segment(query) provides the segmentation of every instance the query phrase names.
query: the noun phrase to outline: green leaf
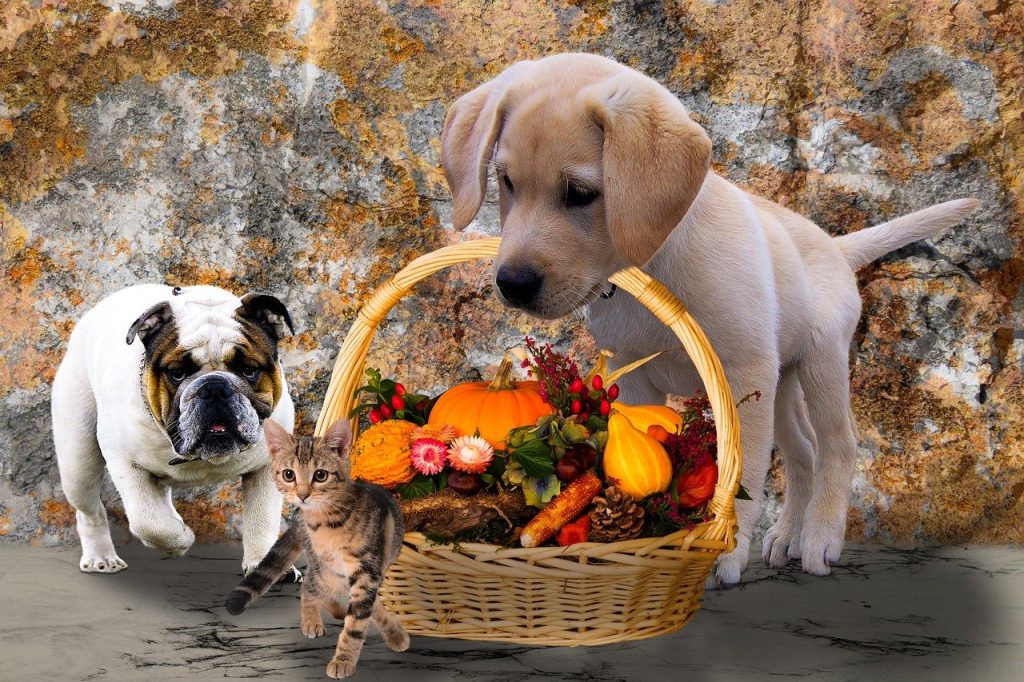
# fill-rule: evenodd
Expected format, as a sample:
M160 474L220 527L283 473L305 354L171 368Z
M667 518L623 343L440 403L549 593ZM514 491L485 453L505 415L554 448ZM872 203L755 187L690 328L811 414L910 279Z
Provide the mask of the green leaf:
M744 500L753 500L749 494L741 484L739 484L735 499Z
M576 444L585 441L589 435L588 430L585 426L571 421L565 421L561 428L561 435L567 444Z
M395 489L401 498L409 500L424 497L435 492L435 485L433 480L429 477L418 473L414 479L408 483L399 485Z
M543 441L538 439L530 441L513 451L510 455L511 460L521 465L527 475L536 478L544 478L554 473L554 463L551 456L551 448Z
M370 385L364 385L354 390L356 391L353 392L354 397L358 397L361 394L365 392L376 393L375 387Z
M607 431L608 427L607 418L597 415L591 415L586 424L586 428L592 432Z
M396 383L394 380L388 379L384 379L379 382L379 392L382 394L388 394L389 399L391 394L393 394Z

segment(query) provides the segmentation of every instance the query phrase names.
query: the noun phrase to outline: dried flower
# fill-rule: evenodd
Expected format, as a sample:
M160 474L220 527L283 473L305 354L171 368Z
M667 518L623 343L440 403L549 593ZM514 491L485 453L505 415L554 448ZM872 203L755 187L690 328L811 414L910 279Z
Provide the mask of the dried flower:
M448 425L432 424L428 423L415 429L412 433L413 439L430 438L438 440L447 445L456 439L458 435L454 427Z
M454 468L467 473L483 473L493 459L493 447L485 440L477 436L462 436L453 441L448 451L448 463Z
M447 454L447 449L445 443L435 438L416 438L412 443L410 456L413 467L423 475L433 475L441 472L445 466Z
M539 344L530 337L525 337L525 346L531 357L523 362L523 367L529 367L528 373L541 383L540 396L548 403L564 414L569 414L571 399L569 389L574 379L579 377L579 367L565 355L557 352L551 343Z

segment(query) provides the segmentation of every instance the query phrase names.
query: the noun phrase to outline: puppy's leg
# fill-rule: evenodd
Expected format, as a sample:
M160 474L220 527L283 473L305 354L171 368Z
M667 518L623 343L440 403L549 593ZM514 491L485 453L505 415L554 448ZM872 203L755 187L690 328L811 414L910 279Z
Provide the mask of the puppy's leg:
M807 409L797 373L794 368L783 373L777 394L774 414L775 440L782 454L786 478L786 486L782 511L777 521L766 534L763 543L762 558L771 566L777 568L784 566L790 558L800 558L800 540L804 513L811 497L815 451L815 436L807 415Z
M190 548L195 539L194 533L184 522L173 506L170 488L162 484L150 473L132 466L126 456L109 460L108 469L122 499L131 532L147 546L161 551L171 556L181 556Z
M620 391L620 398L626 405L664 405L667 397L666 393L655 387L648 376L647 368L643 367L624 376L617 381Z
M277 540L281 525L283 497L274 484L272 471L269 465L243 475L241 499L242 503L243 571L248 572L260 562Z
M799 372L811 423L815 432L819 450L815 465L812 497L805 513L801 538L802 563L804 571L816 575L827 575L830 571L829 565L838 561L844 544L846 521L856 457L856 442L850 409L849 386L848 347L846 343L833 342L820 344L812 348L800 362Z
M764 495L764 484L770 462L770 453L773 441L773 422L774 402L778 377L778 365L766 360L763 364L731 369L729 378L735 401L754 391L760 391L762 399L749 401L739 408L742 430L741 434L743 462L742 473L742 484L752 500L735 500L738 526L736 547L732 552L720 556L707 583L708 588L725 587L737 584L748 562L751 537L754 528L760 516Z
M64 364L54 380L52 403L55 449L63 492L71 505L76 509L77 530L82 548L80 568L83 572L115 573L126 568L126 563L117 555L111 538L107 517L100 496L105 464L96 437L96 406L91 390L85 380L80 381L68 372L74 372L70 365Z

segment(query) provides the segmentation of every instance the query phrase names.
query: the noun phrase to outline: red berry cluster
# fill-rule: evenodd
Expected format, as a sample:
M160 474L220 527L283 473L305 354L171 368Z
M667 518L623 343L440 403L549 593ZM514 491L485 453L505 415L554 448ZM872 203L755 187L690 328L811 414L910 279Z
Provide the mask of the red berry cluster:
M405 386L390 379L382 378L379 370L371 368L366 371L370 382L356 390L357 396L362 396L361 400L353 410L352 417L369 410L367 417L372 425L388 419L404 419L421 425L425 423L430 402L427 396L408 392Z
M591 382L591 389L587 389L582 379L578 375L573 379L569 387L570 400L569 411L570 415L578 415L581 422L585 424L592 415L609 416L611 409L611 403L617 399L619 394L619 388L617 384L613 384L606 389L603 386L603 378L599 375L595 375Z

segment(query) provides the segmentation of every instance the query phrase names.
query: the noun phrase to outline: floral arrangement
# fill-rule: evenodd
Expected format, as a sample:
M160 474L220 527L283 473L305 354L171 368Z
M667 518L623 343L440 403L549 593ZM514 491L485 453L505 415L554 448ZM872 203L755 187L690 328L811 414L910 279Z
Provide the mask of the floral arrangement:
M368 383L357 390L357 404L352 413L366 422L352 450L352 476L387 487L399 497L408 530L420 530L445 541L469 539L530 547L548 543L606 542L664 535L708 520L707 504L714 492L718 477L716 432L707 398L699 394L685 401L681 413L664 406L631 406L619 403L618 379L655 356L642 359L613 372L608 370L606 350L585 376L574 359L527 336L518 363L528 379L513 380L511 358L506 357L492 381L461 384L434 398L413 392L374 369L367 369Z

